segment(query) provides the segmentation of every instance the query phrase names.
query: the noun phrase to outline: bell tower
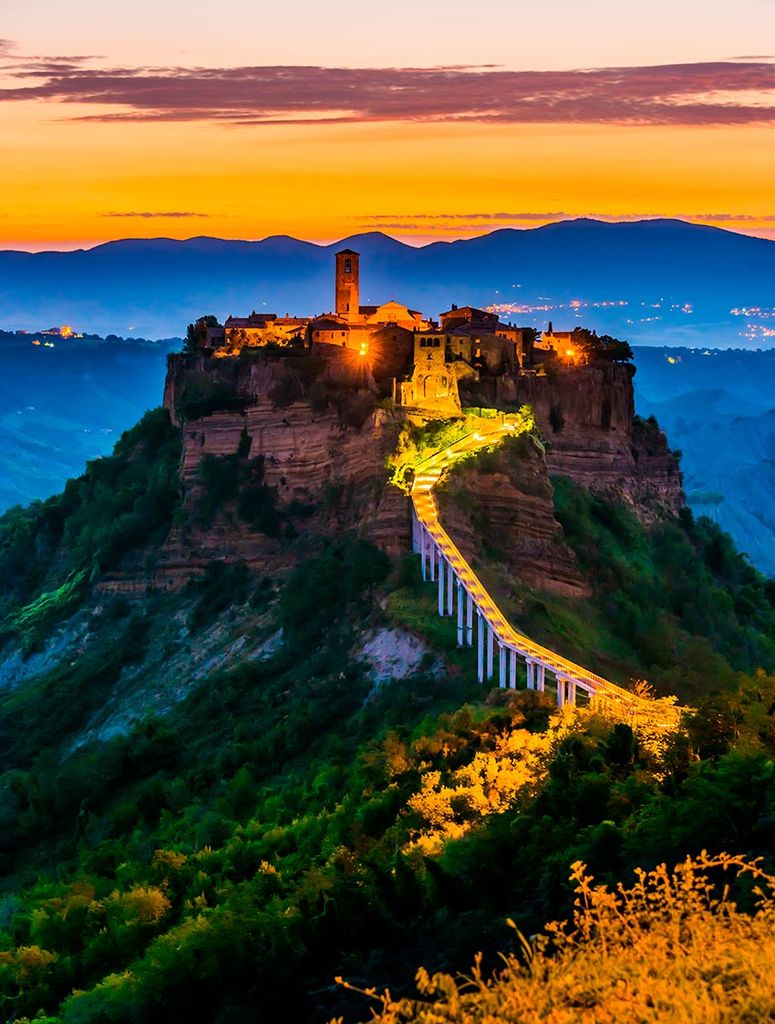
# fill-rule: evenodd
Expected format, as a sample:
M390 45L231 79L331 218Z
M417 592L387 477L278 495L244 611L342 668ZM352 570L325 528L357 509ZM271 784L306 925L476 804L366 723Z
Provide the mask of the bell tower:
M359 254L351 249L346 249L336 253L335 302L335 313L348 319L356 319L359 313Z

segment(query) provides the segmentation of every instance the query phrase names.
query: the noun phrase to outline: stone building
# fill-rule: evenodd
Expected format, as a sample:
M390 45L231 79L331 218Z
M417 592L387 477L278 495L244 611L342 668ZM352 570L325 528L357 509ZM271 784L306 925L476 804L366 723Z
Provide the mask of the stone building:
M459 381L519 374L522 368L533 365L532 333L500 321L498 314L471 306L454 306L440 315L440 326L407 305L393 299L372 306L360 303L360 254L347 247L335 254L334 310L312 318L291 317L253 311L248 317L229 317L223 327L207 329L207 345L217 355L234 355L246 348L301 343L318 356L348 366L351 371L360 367L400 405L440 415L460 413Z
M429 327L421 313L393 299L379 305L360 305L359 254L352 249L344 249L335 255L335 310L313 319L309 324L309 337L312 345L325 344L337 344L354 350L364 355L371 355L373 345L383 346L388 339L385 328L399 328L408 332ZM400 332L392 337L410 356L411 346ZM374 353L380 361L384 361L388 353L382 351Z

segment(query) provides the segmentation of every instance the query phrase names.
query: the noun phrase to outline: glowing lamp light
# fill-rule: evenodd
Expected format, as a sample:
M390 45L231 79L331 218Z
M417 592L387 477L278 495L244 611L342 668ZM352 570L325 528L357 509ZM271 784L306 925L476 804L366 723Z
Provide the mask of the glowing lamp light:
M361 357L367 356L368 352L368 342L362 342L360 346L359 353Z
M72 327L68 325L63 325L60 329L60 336L63 338L72 338L74 333Z

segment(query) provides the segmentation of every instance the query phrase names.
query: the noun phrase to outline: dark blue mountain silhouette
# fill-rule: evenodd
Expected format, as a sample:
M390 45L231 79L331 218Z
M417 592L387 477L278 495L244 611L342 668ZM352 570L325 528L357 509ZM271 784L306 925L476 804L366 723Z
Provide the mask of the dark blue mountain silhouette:
M526 230L503 229L472 239L413 247L378 232L354 235L330 245L318 245L281 235L254 242L201 237L180 241L165 238L121 240L74 252L0 252L0 329L39 328L69 322L91 332L156 337L182 333L186 323L204 312L224 316L261 308L304 315L326 311L332 304L331 269L333 251L348 244L362 253L362 295L364 303L395 297L434 316L451 304L521 303L529 305L627 300L627 307L514 314L514 321L541 325L551 318L556 326L579 321L641 343L735 344L741 323L728 312L735 305L775 306L775 242L670 219L613 224L582 219ZM669 312L669 304L693 304L693 314ZM661 310L645 316L653 304L662 301Z

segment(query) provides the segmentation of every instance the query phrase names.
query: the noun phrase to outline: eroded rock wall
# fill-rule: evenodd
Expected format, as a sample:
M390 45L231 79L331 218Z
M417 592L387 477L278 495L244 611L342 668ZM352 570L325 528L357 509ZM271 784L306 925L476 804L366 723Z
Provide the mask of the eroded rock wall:
M554 517L552 488L547 476L545 463L539 452L526 437L507 443L501 449L455 469L438 491L440 512L444 525L465 557L475 566L480 556L499 563L507 575L533 588L576 597L587 596L590 591L579 570L573 553L563 539L562 530Z
M652 521L664 515L676 515L684 505L680 467L670 451L665 436L655 423L645 422L635 416L632 380L633 368L627 365L603 364L560 370L545 376L527 374L519 378L501 378L497 380L497 396L500 400L530 404L534 409L540 430L547 442L547 467L550 476L562 475L606 497L626 503L644 522Z

